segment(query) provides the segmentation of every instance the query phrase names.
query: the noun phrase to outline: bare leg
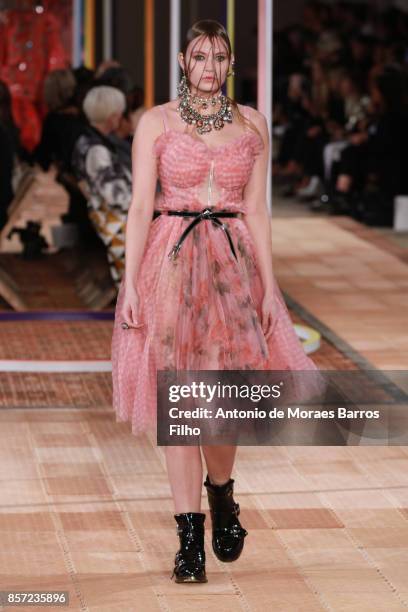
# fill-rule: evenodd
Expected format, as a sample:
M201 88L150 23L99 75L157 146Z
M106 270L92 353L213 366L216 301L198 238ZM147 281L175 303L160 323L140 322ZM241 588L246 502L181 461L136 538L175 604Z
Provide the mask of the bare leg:
M206 463L209 479L212 484L224 484L230 479L235 458L237 447L231 445L209 446L203 445L202 448Z
M200 512L201 505L202 485L203 474L201 453L199 446L166 446L165 453L168 474L174 502L175 513Z

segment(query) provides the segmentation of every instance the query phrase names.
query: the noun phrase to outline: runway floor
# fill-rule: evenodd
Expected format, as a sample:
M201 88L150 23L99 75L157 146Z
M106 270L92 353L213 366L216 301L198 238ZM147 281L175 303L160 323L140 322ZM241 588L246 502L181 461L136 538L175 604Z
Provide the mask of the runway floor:
M68 590L70 595L69 610L104 612L151 611L310 611L391 612L408 608L408 446L381 447L239 447L234 475L242 522L249 532L241 559L232 564L221 564L211 552L209 509L203 492L203 508L207 513L206 543L208 584L178 585L169 580L178 543L162 448L146 436L135 440L127 423L116 423L111 407L110 372L18 372L0 370L0 477L2 481L0 507L0 585L3 590ZM378 368L384 370L406 370L408 351L407 312L408 252L382 234L345 218L297 217L273 219L274 268L295 322L316 323L323 336L322 348L313 356L321 369ZM0 321L0 362L54 360L74 363L83 360L109 360L111 321L85 321ZM45 274L36 278L35 308L44 307L53 288ZM62 301L58 286L53 299L54 309L81 307L70 302L68 289Z

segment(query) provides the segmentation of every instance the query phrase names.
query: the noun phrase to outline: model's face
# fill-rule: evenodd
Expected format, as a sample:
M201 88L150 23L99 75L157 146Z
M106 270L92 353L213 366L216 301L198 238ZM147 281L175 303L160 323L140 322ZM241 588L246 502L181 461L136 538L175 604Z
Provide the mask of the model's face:
M228 50L224 42L221 38L217 37L212 41L203 35L192 40L187 48L186 55L183 60L182 54L179 54L179 61L182 68L184 69L189 80L193 91L198 93L212 95L219 92L226 78L227 73L230 68L230 61L228 55ZM230 60L233 61L233 55Z

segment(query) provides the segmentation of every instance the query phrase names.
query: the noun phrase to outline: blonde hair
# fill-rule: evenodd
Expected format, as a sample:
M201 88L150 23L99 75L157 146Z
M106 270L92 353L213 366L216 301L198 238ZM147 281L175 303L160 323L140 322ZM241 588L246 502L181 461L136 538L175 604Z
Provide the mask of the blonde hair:
M124 113L126 106L126 98L122 91L114 87L101 85L91 88L87 93L83 102L83 110L88 119L92 123L102 123L108 119L113 113Z

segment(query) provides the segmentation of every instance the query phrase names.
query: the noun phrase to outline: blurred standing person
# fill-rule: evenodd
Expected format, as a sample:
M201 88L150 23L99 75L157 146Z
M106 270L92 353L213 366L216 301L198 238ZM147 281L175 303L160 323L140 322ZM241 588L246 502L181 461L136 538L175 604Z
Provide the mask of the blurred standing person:
M7 210L14 196L14 179L21 152L20 132L14 121L12 113L12 104L10 92L6 83L0 81L0 229L7 223Z
M13 113L16 123L21 131L21 141L27 152L31 153L40 140L42 118L44 113L42 94L43 83L46 76L50 71L60 68L68 68L70 61L69 54L61 42L61 23L54 13L44 7L38 11L36 3L31 0L21 0L13 4L13 9L5 9L0 11L0 78L8 84L12 97Z

